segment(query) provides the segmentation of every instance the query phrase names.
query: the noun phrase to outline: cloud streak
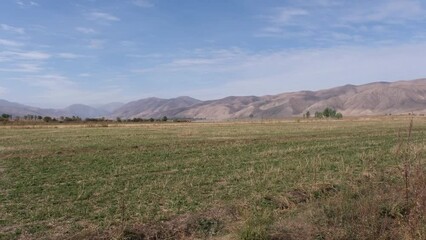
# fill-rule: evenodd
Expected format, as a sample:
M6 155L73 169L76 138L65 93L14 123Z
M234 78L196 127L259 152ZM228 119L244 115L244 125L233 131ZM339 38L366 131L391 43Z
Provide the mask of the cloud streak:
M356 3L349 2L324 0L318 0L306 2L296 1L288 6L270 9L269 14L263 14L262 18L266 24L254 35L258 37L270 37L288 39L301 39L310 44L337 43L353 43L361 40L370 41L380 41L391 38L395 39L403 37L408 37L412 34L401 36L402 31L414 32L410 25L424 22L426 18L426 11L421 1L415 0L380 0L372 2L357 1ZM342 38L337 35L341 36L345 35L348 37ZM396 24L400 25L398 27L392 26Z
M15 41L4 39L0 39L0 45L2 45L8 47L19 47L25 45L23 44Z
M0 52L0 62L14 61L19 60L46 60L50 58L52 56L49 54L44 52L36 51L16 52L18 51L2 51L4 52Z
M144 8L149 8L154 6L154 4L149 0L133 0L132 3L137 6Z
M0 72L10 72L27 73L32 73L39 72L44 69L41 66L40 68L40 64L28 63L20 63L22 64L17 64L13 66L11 66L7 68L0 68Z
M18 34L25 34L25 30L22 28L20 28L12 26L5 24L0 24L0 29L2 29L2 30Z
M216 53L220 51L211 52L206 51L204 57L197 53L195 58L188 58L176 59L167 64L161 65L139 73L149 80L151 75L161 79L185 79L203 76L203 81L215 83L206 87L183 92L202 99L208 99L224 97L230 95L264 95L305 89L313 90L347 84L361 84L376 81L399 80L420 78L426 75L426 66L423 61L426 44L402 44L395 45L367 47L355 46L276 51L272 52L254 53L221 49L222 55ZM227 56L222 54L228 52Z
M88 34L93 34L97 33L94 29L90 28L82 27L76 27L75 30L81 33Z
M97 21L105 21L109 22L120 21L120 18L117 17L111 14L103 12L98 11L94 11L89 14L89 19Z

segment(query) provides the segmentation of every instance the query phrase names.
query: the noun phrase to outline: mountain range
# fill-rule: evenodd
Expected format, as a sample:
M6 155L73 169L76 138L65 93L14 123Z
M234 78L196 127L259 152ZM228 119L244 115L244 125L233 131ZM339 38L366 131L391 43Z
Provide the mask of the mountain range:
M154 98L148 98L130 102L125 104L116 102L98 106L91 106L80 104L75 104L62 109L46 109L33 107L0 99L0 113L6 113L14 116L35 115L58 117L63 116L78 116L84 118L104 117L109 118L158 118L166 116L170 118L191 118L217 120L247 118L279 118L301 116L308 111L313 112L322 110L327 107L334 108L345 116L373 115L415 113L426 114L426 78L408 81L386 82L376 82L357 86L349 85L318 91L303 91L263 96L232 96L216 100L202 101L187 96L169 99Z

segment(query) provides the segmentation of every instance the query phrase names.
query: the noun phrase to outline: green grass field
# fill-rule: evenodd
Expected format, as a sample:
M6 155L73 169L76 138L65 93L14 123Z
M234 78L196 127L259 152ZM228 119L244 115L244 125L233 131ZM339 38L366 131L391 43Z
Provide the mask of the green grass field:
M425 200L426 118L416 117L410 138L407 131L410 121L406 118L381 118L369 120L260 122L115 125L107 127L66 126L6 127L0 128L0 239L121 239L186 239L190 238L249 239L426 239Z

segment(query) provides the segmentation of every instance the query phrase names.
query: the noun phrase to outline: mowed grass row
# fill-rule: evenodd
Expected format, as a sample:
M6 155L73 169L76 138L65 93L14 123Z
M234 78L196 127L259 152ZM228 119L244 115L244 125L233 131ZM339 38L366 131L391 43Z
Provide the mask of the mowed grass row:
M268 226L283 219L304 218L308 221L311 216L305 216L307 208L314 206L315 201L303 199L304 204L294 207L270 207L276 203L275 199L297 189L306 195L316 185L326 185L342 191L366 183L356 181L366 176L382 176L377 180L400 186L403 181L403 174L386 174L386 171L393 171L405 163L396 153L399 143L407 137L408 119L389 119L377 121L326 121L227 123L199 123L126 125L105 128L85 127L74 128L0 129L0 238L57 238L74 236L84 231L106 232L138 224L150 224L169 220L185 214L193 214L221 207L233 206L238 214L233 227L221 227L222 231L215 231L207 234L233 238L264 239ZM426 118L415 118L410 143L417 151L416 159L420 161L425 158Z

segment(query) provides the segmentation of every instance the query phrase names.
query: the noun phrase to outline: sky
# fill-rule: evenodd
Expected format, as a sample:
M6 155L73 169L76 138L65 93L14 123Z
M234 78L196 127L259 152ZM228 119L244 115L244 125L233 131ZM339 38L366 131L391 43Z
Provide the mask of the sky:
M75 103L94 105L112 102L126 102L148 97L171 98L181 96L189 96L203 100L216 99L228 96L254 95L258 96L303 90L318 90L348 84L361 84L376 81L408 80L426 77L426 1L422 0L305 0L57 0L0 0L0 98L40 107L63 107Z

